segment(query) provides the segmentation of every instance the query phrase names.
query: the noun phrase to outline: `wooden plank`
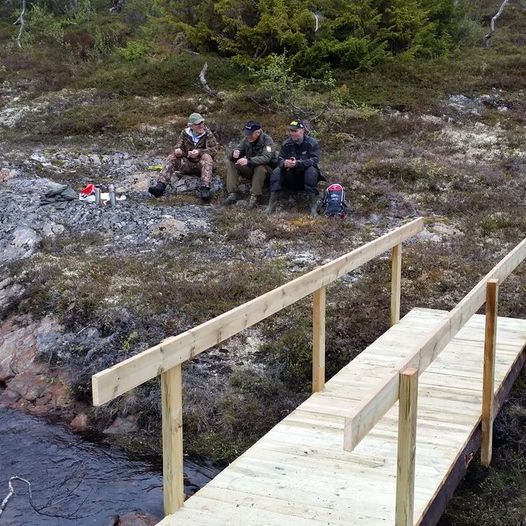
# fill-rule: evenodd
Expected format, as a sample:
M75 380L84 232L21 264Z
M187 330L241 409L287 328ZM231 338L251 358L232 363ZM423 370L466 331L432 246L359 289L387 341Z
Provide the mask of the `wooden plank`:
M413 526L415 479L416 429L417 417L418 370L411 368L400 373L399 414L398 438L397 478L396 495L395 526Z
M326 307L326 287L323 287L313 293L313 345L312 382L312 392L315 393L323 390L325 383L325 331L326 325L325 321Z
M179 365L161 374L162 412L163 472L163 493L165 514L172 514L184 504L183 459L182 403L182 367Z
M481 427L482 433L481 462L483 466L489 466L492 456L493 412L494 389L495 379L495 356L497 325L498 297L498 280L491 280L487 283L486 306L486 319L484 349L482 414Z
M246 526L295 526L309 520L309 526L335 525L372 526L395 523L397 432L399 408L395 404L351 454L341 450L342 418L330 413L315 413L304 409L305 403L289 415L187 502L172 516L162 521L162 525L194 526L208 524L212 526L239 524ZM480 422L482 379L480 363L482 359L484 334L483 316L476 315L462 331L462 336L469 335L464 356L456 337L439 357L419 379L418 400L418 444L415 457L414 524L431 526L435 510L434 499L456 474L451 472L456 459L465 466L474 450L462 451L471 432ZM526 339L526 322L517 319L513 322L500 318L497 345L501 367L495 371L497 385L510 375L511 369L518 372L516 358ZM406 327L408 335L413 332L408 323L422 323L431 328L441 320L434 312L424 311L407 315L393 330ZM355 374L347 372L354 366L354 360L336 375L337 385L342 385L341 374L349 380L348 393L340 389L351 409L358 403L352 400ZM311 396L311 400L330 399L336 403L339 398L326 390ZM365 375L379 366L358 364L358 375ZM505 341L508 348L513 341L515 352L500 353L500 341ZM441 370L458 370L454 380ZM496 397L496 407L502 400L500 388ZM474 381L467 382L476 371L480 371ZM465 394L458 385L467 385ZM477 331L479 343L473 344ZM373 343L368 352L375 353ZM449 314L441 311L440 316L445 317Z
M296 279L177 336L169 338L159 344L92 376L93 403L97 406L109 401L118 396L219 343L305 297L383 253L419 232L423 229L423 218L419 218L386 234Z
M392 260L391 297L390 324L392 326L398 323L400 319L400 309L401 287L401 276L402 254L402 245L396 245L392 250Z
M463 478L470 462L480 447L481 441L481 426L476 426L466 441L464 446L457 454L441 484L426 506L422 511L420 520L416 524L422 526L435 526L440 519L446 507L456 488ZM513 363L496 394L494 398L494 410L496 414L500 411L515 381L518 377L526 362L526 348L524 345L522 350Z
M484 303L486 283L491 279L495 279L501 282L526 258L526 239L520 243L487 274L459 303L431 334L424 337L417 346L418 350L398 367L398 371L413 367L418 369L420 375L427 368L445 347L448 343ZM346 419L344 435L344 447L345 451L351 451L398 399L399 384L397 372L387 375L385 381L381 383L361 405L354 415Z

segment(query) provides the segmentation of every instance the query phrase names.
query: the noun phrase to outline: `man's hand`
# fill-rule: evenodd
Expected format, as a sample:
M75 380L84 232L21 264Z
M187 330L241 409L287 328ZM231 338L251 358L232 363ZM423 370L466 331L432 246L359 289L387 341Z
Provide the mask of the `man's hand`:
M232 153L232 157L235 159L238 159L240 155L240 150L238 149L234 149Z
M246 166L248 163L248 159L245 157L241 158L236 162L237 167L238 166Z
M199 150L195 149L188 151L188 157L191 158L197 158L199 155Z
M284 160L284 167L287 169L293 168L296 166L297 162L295 158L292 158Z
M175 156L179 158L183 156L183 152L181 148L176 148L174 151Z

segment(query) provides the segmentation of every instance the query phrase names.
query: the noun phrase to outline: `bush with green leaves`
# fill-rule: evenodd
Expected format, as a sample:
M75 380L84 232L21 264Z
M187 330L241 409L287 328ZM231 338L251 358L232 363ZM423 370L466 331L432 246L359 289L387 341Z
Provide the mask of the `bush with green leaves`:
M303 118L310 117L319 112L321 104L317 92L322 91L329 91L335 87L335 81L330 72L326 73L322 79L304 78L293 71L291 62L285 54L280 55L272 54L262 63L260 68L250 68L254 88L253 93L254 98L262 105L270 105L282 109L292 110L296 115Z
M387 57L402 54L418 57L436 57L446 55L459 44L460 28L466 19L467 3L452 0L359 0L352 2L345 0L316 0L307 5L300 0L261 0L255 3L244 0L224 0L195 2L191 5L187 0L170 1L170 6L192 45L201 50L213 50L225 55L245 57L253 61L265 56L287 53L297 73L320 76L331 67L350 69L369 69Z

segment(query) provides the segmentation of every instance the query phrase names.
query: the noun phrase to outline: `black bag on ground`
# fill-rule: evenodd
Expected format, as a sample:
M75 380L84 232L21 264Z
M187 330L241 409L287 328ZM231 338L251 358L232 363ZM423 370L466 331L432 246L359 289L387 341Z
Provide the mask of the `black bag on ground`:
M336 184L332 184L326 189L322 200L320 213L329 217L339 217L343 219L347 216L347 212L348 206L345 200L345 192L343 186L337 183Z

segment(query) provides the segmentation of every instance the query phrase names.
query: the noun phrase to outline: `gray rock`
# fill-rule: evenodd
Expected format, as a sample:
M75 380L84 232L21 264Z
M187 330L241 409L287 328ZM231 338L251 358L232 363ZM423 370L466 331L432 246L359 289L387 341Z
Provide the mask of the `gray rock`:
M31 249L40 242L40 238L36 232L36 231L29 227L18 227L14 233L13 239L11 243L14 247Z
M180 239L188 234L188 228L184 222L176 219L171 216L166 216L150 228L150 232L152 236L161 237L165 239Z
M117 417L114 421L111 426L103 430L103 433L109 435L119 435L131 433L135 432L139 429L136 422L137 418L134 416L130 416L125 418Z

